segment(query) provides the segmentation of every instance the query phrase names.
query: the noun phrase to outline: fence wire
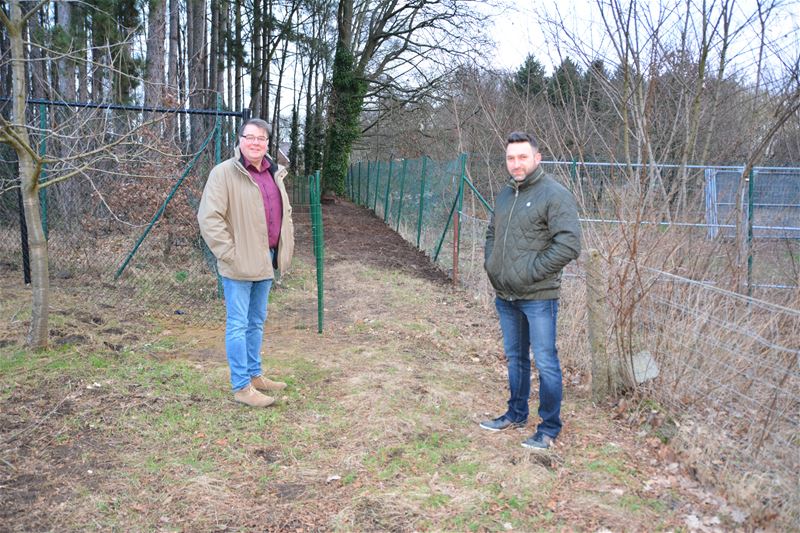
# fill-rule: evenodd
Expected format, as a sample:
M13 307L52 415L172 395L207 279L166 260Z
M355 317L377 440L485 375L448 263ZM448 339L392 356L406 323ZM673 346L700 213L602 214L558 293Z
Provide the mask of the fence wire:
M800 334L800 311L757 300L655 269L640 268L641 278L634 295L639 300L629 319L633 326L630 342L633 352L645 350L651 353L661 370L658 379L646 388L646 392L679 416L680 426L677 436L680 446L707 479L732 488L731 494L758 495L750 504L759 512L780 511L796 527L800 526L800 495L797 490L797 474L800 470Z

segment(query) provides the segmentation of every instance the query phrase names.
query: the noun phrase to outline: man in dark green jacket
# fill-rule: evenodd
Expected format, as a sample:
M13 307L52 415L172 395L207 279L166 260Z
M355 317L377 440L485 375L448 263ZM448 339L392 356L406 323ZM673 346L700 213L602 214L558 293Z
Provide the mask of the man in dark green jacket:
M504 340L504 349L507 360L510 395L507 411L501 417L481 422L480 427L494 432L527 424L531 377L531 347L539 378L539 416L541 420L535 433L521 444L525 447L547 449L561 430L562 375L556 345L556 327L562 269L571 261L578 258L580 251L580 228L575 200L571 192L544 172L540 165L541 157L535 137L527 133L515 132L508 137L506 147L506 164L511 179L497 197L494 213L487 229L485 251L485 267L490 281L496 292L496 305Z

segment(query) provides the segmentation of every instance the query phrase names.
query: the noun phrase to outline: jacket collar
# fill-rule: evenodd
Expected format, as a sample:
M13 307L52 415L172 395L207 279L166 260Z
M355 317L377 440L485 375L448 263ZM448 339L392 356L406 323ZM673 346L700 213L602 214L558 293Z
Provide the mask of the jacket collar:
M514 179L513 176L510 176L510 181L509 185L513 188L519 190L524 190L530 187L540 180L544 175L544 171L540 163L535 170L521 181L519 182Z

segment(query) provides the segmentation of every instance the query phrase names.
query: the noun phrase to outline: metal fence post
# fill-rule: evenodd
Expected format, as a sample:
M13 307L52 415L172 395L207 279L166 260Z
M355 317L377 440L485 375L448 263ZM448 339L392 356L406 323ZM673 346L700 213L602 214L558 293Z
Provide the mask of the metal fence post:
M748 194L748 209L747 232L747 283L748 297L752 296L753 250L752 242L753 238L754 203L754 180L755 174L753 169L751 168L749 173Z
M358 185L356 189L356 196L355 200L357 205L360 205L361 193L361 187L362 165L362 161L358 161Z
M324 275L323 271L324 267L323 223L321 205L320 176L320 172L318 169L314 175L308 177L310 197L313 241L313 250L316 260L317 298L318 322L318 333L322 333L323 329L324 309L324 287L323 285Z
M416 247L420 249L420 240L421 236L424 207L425 190L426 180L426 168L427 156L422 156L422 166L420 184L420 195L418 217L417 230Z
M377 203L379 188L379 183L381 171L381 161L377 160L377 168L376 179L374 187L374 196L372 208L373 212L377 215L376 209L377 207Z
M407 159L404 158L401 170L401 178L399 198L399 203L397 221L395 231L399 233L399 227L401 218L403 201L404 191L404 184L406 175L407 163Z
M390 196L390 190L393 171L393 166L394 160L390 159L387 179L386 190L384 205L384 223L388 223L389 200Z
M367 162L367 168L366 187L363 206L368 207L369 203L370 183L372 168L372 163L369 159Z
M453 283L457 285L458 281L459 254L460 250L460 218L463 207L463 202L464 182L466 178L466 172L467 154L462 152L461 157L461 174L457 191L457 208L454 213L453 226L454 235L453 236Z

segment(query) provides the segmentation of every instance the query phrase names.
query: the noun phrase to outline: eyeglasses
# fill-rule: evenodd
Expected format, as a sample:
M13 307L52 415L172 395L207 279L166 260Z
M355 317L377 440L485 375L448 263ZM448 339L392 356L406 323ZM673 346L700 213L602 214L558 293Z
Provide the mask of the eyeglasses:
M263 143L267 142L268 138L265 136L245 135L241 136L241 137L251 143L257 141Z

